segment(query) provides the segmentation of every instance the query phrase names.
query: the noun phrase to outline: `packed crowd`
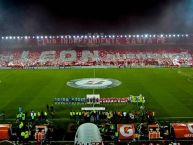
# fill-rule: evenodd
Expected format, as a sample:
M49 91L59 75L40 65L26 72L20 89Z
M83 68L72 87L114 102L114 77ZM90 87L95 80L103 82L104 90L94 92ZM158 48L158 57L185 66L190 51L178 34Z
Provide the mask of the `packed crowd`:
M19 67L23 68L28 67L40 67L45 66L50 67L48 66L56 67L79 66L115 66L132 67L139 66L143 67L154 66L192 66L193 62L192 56L193 54L192 50L178 48L172 49L132 49L125 49L121 48L119 49L107 48L101 49L94 48L96 49L71 49L51 50L53 49L45 50L28 50L24 51L20 50L0 51L0 67Z

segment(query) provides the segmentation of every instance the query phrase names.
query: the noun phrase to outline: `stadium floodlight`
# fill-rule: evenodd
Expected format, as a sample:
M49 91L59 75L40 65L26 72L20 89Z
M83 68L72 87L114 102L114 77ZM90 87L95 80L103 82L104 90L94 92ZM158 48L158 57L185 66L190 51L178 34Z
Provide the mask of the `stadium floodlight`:
M164 35L162 34L160 35L161 39Z
M4 37L0 37L3 39L4 39Z
M45 37L42 36L39 38L43 39Z
M178 35L177 33L177 37L180 37L179 33Z
M165 37L167 38L168 36L166 33Z
M45 39L49 38L47 37L49 36L45 36Z
M22 35L21 38L22 39L23 39Z
M115 38L115 35L112 35L113 38Z
M143 37L143 35L140 36Z
M140 35L136 35L137 39L139 36Z
M9 39L12 39L12 36L10 36Z
M20 39L19 35L18 37L17 35L17 39Z
M8 38L6 35L5 39L7 40Z
M134 38L137 36L133 35Z
M31 37L34 39L35 37L36 36Z
M53 36L49 36L50 40L52 37Z
M26 37L25 35L24 39L28 39L27 35Z
M97 35L97 38L99 38L99 35Z
M148 36L148 34L145 34L145 38L149 37Z
M155 38L156 36L154 33L153 37Z
M131 35L129 35L129 38L131 38Z
M184 36L188 37L190 35L187 34Z
M173 33L173 37L176 37L175 33L174 35Z
M121 38L124 36L120 35Z
M170 33L169 36L170 37L171 37Z
M39 39L39 36L36 36L36 39Z

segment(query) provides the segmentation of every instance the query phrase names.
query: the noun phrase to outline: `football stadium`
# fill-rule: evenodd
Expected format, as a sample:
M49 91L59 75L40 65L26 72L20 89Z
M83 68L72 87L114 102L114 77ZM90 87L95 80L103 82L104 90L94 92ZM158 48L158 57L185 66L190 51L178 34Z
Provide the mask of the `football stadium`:
M56 144L69 145L73 144L78 145L109 145L116 144L120 145L135 144L145 145L154 144L158 145L167 144L192 144L193 136L193 55L192 41L193 39L193 34L125 34L121 35L89 34L84 35L47 35L35 36L31 35L21 36L2 36L0 39L0 101L0 144L8 140L10 144Z

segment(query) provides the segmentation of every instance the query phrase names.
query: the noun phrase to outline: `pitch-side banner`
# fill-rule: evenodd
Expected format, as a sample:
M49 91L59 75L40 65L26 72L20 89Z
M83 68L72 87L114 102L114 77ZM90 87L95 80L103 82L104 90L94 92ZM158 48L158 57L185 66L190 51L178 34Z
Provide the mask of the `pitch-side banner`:
M171 126L173 127L176 139L177 138L193 138L193 123L172 123Z
M117 124L117 130L119 134L119 139L122 140L126 140L133 139L135 133L135 129L134 124Z

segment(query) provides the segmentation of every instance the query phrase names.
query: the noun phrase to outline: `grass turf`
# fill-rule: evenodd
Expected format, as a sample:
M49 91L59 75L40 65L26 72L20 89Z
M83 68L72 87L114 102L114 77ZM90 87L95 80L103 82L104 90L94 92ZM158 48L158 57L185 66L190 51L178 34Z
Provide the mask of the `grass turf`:
M193 68L178 68L174 69L168 68L137 68L135 69L95 69L96 77L119 79L122 83L119 87L100 90L95 90L95 93L99 93L102 97L128 97L130 94L135 95L144 94L146 101L145 105L147 110L151 110L156 112L156 116L163 117L193 117ZM92 90L86 90L71 88L66 85L66 82L73 79L93 77L93 69L66 69L62 70L0 70L0 111L5 111L7 118L14 118L17 110L18 106L22 106L26 111L30 111L32 109L36 111L46 110L46 104L52 104L54 97L84 97L88 94L92 93ZM64 118L68 116L70 110L79 110L82 105L55 105L56 115L57 118ZM125 104L127 105L106 105L107 110L133 111L135 109L135 105Z

